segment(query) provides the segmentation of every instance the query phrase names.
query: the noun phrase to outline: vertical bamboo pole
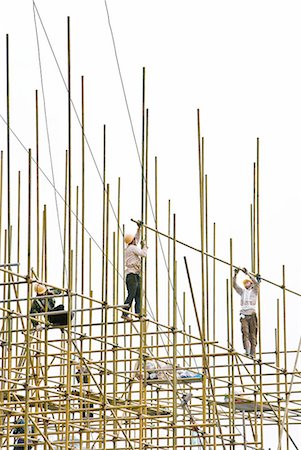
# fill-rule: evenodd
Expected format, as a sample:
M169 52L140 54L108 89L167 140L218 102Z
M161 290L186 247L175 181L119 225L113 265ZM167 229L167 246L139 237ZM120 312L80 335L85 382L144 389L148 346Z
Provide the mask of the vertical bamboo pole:
M231 379L231 395L232 411L230 427L231 438L231 442L234 442L235 438L235 396L235 360L233 352L235 347L234 340L234 318L233 295L233 286L231 282L230 287L230 333L231 331L230 340L230 345ZM230 275L229 279L232 280L233 268L233 243L231 238L230 241ZM231 449L235 450L235 445L231 445Z
M144 445L144 432L145 434L143 415L144 410L143 406L144 391L143 380L142 378L145 373L145 367L143 353L144 344L143 340L144 334L144 320L146 312L146 294L144 290L144 274L145 264L142 260L141 281L140 279L141 287L141 311L140 332L139 359L139 369L140 374L139 387L140 407L139 430L139 450L142 450ZM145 113L146 115L145 106L145 69L143 66L142 83L142 130L141 153L141 221L144 222L145 218ZM144 240L144 227L141 230L141 239Z
M144 192L145 186L145 78L146 76L145 71L145 67L143 67L142 82L142 134L141 167L142 172L141 177L141 221L144 222L144 218L145 198ZM143 236L142 234L142 238L143 240Z
M66 402L66 436L65 449L68 450L69 446L69 434L71 431L69 419L70 419L70 404L71 382L71 365L69 364L71 357L72 344L71 333L71 321L72 299L71 293L72 287L72 257L71 253L72 247L72 213L71 215L72 207L72 168L71 163L72 159L71 142L71 51L70 28L70 16L67 19L67 56L68 64L67 68L68 76L68 328L67 335L68 333L67 346L67 368L66 391L67 395Z
M109 215L110 193L110 187L107 183L106 210L106 231L105 252L106 256L105 263L105 292L103 310L104 308L104 335L103 333L104 341L102 359L104 363L103 386L103 450L107 449L106 443L107 427L107 363L107 358L108 326L108 275L109 253ZM113 274L114 272L114 266L113 268Z
M205 292L206 290L205 298L206 320L206 330L207 338L209 341L210 331L210 319L209 296L209 269L208 248L208 179L207 175L204 175L204 191L205 189L204 196L204 231L205 249L206 253L205 264L204 271L205 269ZM208 408L208 422L211 422L211 410L212 409ZM211 427L208 430L209 436L211 433ZM209 352L209 347L207 347L207 351ZM211 436L209 439L211 445Z
M75 237L75 265L74 276L75 278L74 283L75 291L77 294L78 290L78 263L79 247L78 243L79 239L79 186L76 186L76 208ZM74 300L74 308L76 311L74 321L76 332L77 330L76 326L77 324L77 315L78 303L78 299L77 295L75 295Z
M35 110L36 132L36 228L37 236L36 234L37 266L37 273L38 279L40 276L40 203L39 180L39 120L38 97L38 92L36 89L35 94Z
M0 257L1 259L2 243L2 216L3 198L3 151L1 151L0 166Z
M212 325L213 333L213 342L217 341L216 340L216 258L215 260L216 252L216 225L214 222L213 227L213 253L214 259L213 257L212 280L212 292L213 297L212 301L213 305L213 327ZM214 344L213 349L213 381L212 379L213 384L213 388L215 391L216 381L216 359L215 355L216 351L216 347ZM213 441L214 449L216 446L216 428L214 425L213 430ZM216 421L216 415L214 407L213 410L213 423L217 422Z
M25 424L25 432L24 443L25 448L29 447L28 446L29 416L29 406L28 408L30 397L30 356L30 333L31 325L30 321L31 285L30 281L31 271L31 149L29 149L28 156L28 213L27 236L28 241L27 250L27 313L26 317L27 327L25 336L26 342L26 372L25 401L25 405L26 405L24 418Z
M81 231L81 294L84 294L84 270L85 264L84 266L85 258L85 233L84 235L85 227L85 112L84 105L85 107L84 96L84 78L82 75L81 80L81 107L82 113L81 117L82 127L81 141L82 145L82 158L81 165L82 163L81 184L82 189L81 192L81 220L82 224Z
M63 248L63 267L62 282L62 286L65 287L66 267L66 258L67 236L67 219L68 197L68 162L69 158L68 154L69 154L68 150L66 150L65 157L65 181L64 202L64 227Z
M231 316L230 293L231 289L229 285L229 279L226 279L226 302L227 324L227 351L228 349L227 358L227 388L228 396L227 394L228 402L228 408L229 412L228 417L228 421L229 435L231 432L231 420L233 412L233 399L231 399L231 342Z
M116 259L116 270L115 268L116 279L115 284L116 282L116 304L120 303L119 302L119 281L120 259L120 238L121 230L120 217L121 195L121 181L119 176L118 178L118 184L117 205L117 231L116 235L117 239L117 243L116 252L117 250ZM117 316L116 319L117 321Z
M253 219L252 233L253 237L253 265L252 269L255 273L256 269L256 261L257 263L256 254L256 245L257 241L256 230L256 219L257 211L256 190L256 180L257 172L256 163L254 163L253 166L253 215L252 213Z
M148 141L149 127L149 112L147 108L146 110L146 114L145 135L145 195L144 206L145 210L144 215L144 219L145 223L148 223L148 183L149 163ZM147 307L146 303L147 299L147 258L143 258L142 264L144 264L144 281L145 303L145 315L146 313ZM144 231L144 240L146 244L147 242L147 228L145 228Z
M18 171L18 193L17 212L18 216L17 221L17 262L20 262L20 241L21 223L21 219L20 221L21 215L21 173L22 172ZM19 285L17 285L17 295L19 298ZM20 271L20 266L18 266L17 269L17 273L21 272Z
M10 141L10 91L9 62L10 64L9 55L9 37L7 33L6 38L6 121L7 125L6 129L7 149L7 261L9 265L11 261L11 196L10 198L11 191L10 172L11 174ZM8 335L7 358L8 379L10 380L12 376L11 372L12 350L12 321L10 313L11 307L11 293L10 282L7 288L7 300L8 298L7 307L8 311L7 318L7 331ZM10 421L8 420L7 436L9 436L10 431ZM8 397L8 403L10 400L10 391ZM8 275L8 282L12 278ZM8 383L8 390L10 390L10 383Z
M205 249L204 240L204 137L201 138L200 129L200 113L198 109L197 111L198 140L198 150L199 172L199 190L200 212L200 222L201 244L201 270L202 302L202 329L204 334L204 338L206 341L206 318L205 295L205 283L204 260L204 247Z
M171 309L171 279L170 275L171 271L171 243L170 239L168 239L167 260L168 265L167 276L168 280L167 281L167 308L168 306L167 315L167 324L169 328L171 321L170 313ZM169 199L168 201L168 236L170 236L171 232L171 203Z
M104 298L105 290L105 257L106 259L105 251L106 229L106 172L106 124L103 127L103 206L102 215L103 219L102 228L102 251L103 249L102 258L102 298ZM101 323L102 321L101 330L101 335L103 335L104 312L102 307L101 314ZM101 343L101 351L103 348L103 343Z
M150 110L146 109L145 136L145 192L144 209L145 207L144 216L144 221L148 224L148 203L149 181L149 111ZM147 345L147 337L146 320L145 320L147 312L147 280L148 282L147 273L147 269L148 265L147 262L147 258L142 258L142 264L144 264L143 274L144 284L144 289L142 289L144 301L144 308L142 309L143 315L141 318L141 328L142 334L141 338L143 359L145 357ZM142 393L143 417L142 425L143 437L143 446L146 442L146 427L147 423L145 418L147 415L147 409L146 386L144 382L142 385ZM146 246L147 244L147 227L144 231L144 240ZM146 364L144 364L143 371L143 379L146 379Z
M283 290L282 288L283 294L282 298L283 300L283 352L284 374L284 390L285 388L284 396L285 394L285 399L287 399L288 393L288 385L287 362L287 322L286 299L286 274L285 267L283 264L282 269L282 282ZM287 417L285 422L286 430L286 446L287 450L289 449L289 422Z
M11 169L10 146L10 75L9 70L10 66L9 55L9 36L7 33L6 38L6 89L7 125L6 133L7 141L7 260L9 265L11 261L11 192ZM11 316L9 313L7 316L8 344L7 350L8 364L8 376L11 380L11 371L12 349L12 322ZM9 282L7 290L7 308L9 312L11 309L11 288ZM8 282L12 279L8 274Z
M201 256L201 284L202 326L201 324L204 341L206 341L206 316L205 293L205 278L204 267L205 269L204 260L204 193L204 137L201 138L200 123L200 112L198 108L197 113L198 153L199 182L199 191L200 213ZM203 423L206 424L206 404L207 406L206 396L207 386L206 381L206 377L203 378L202 393L202 403L203 419ZM205 366L205 355L203 355L203 366ZM204 450L206 450L206 442L204 442ZM206 432L206 426L205 429Z
M208 255L206 255L205 262L205 272L206 300L205 305L206 303L206 312L207 338L209 341L210 331L210 322L209 315L210 317L209 302L209 262ZM204 219L205 249L206 253L208 254L208 178L206 174L205 176L204 181L205 186L204 187L205 191L204 196Z
M155 303L156 307L155 312L155 319L157 323L159 319L159 277L158 254L158 232L155 235ZM158 220L158 176L157 157L155 157L155 225L156 231L159 227ZM156 345L157 347L156 354L157 358L159 354L158 344L159 346L159 328L156 324Z
M250 245L251 263L251 270L254 274L255 271L254 258L254 252L253 245L254 241L253 230L253 206L254 205L250 204Z
M10 65L9 58L9 36L7 33L6 38L6 95L7 117L7 121L6 119L7 125L7 164L7 219L8 241L8 263L12 262L11 261L11 238L10 234L11 220L11 202L10 175L11 171L10 168L11 164L10 151L10 82L9 69ZM8 299L10 299L10 286L8 286Z
M116 233L113 231L112 249L113 247L113 274L112 281L113 303L113 345L112 349L113 355L112 354L113 377L113 394L114 392L113 401L113 405L115 409L117 404L118 380L117 376L118 372L118 356L117 352L118 344L118 340L117 336L118 328L117 319L118 321L116 305L118 304L117 299L117 289L118 271L116 267L117 265L117 260L116 237ZM116 449L116 440L113 436L113 448ZM119 232L118 228L117 233ZM118 223L119 225L119 218Z
M280 440L281 418L281 406L280 379L281 374L280 369L280 317L280 303L278 298L277 300L277 318L276 339L276 364L277 368L276 375L276 385L277 397L277 401L278 411L277 409L278 421L277 423L278 427L278 441Z
M259 358L260 362L259 367L260 377L259 375L260 389L260 445L264 448L263 414L263 390L262 367L261 363L262 359L262 345L261 322L261 309L260 288L258 294L258 326L259 348ZM260 153L259 138L257 138L257 149L256 172L256 208L257 230L257 237L256 241L257 247L257 273L260 273Z
M177 362L177 271L176 248L176 216L174 213L173 218L173 328L172 326L173 348L172 352L173 358L173 369L172 373L173 377L172 383L173 403L173 423L172 446L173 450L177 449L177 393L177 368L176 370Z
M43 214L43 219L42 240L42 256L41 271L42 269L41 275L42 281L43 279L46 283L48 278L47 271L47 209L46 205L44 205Z

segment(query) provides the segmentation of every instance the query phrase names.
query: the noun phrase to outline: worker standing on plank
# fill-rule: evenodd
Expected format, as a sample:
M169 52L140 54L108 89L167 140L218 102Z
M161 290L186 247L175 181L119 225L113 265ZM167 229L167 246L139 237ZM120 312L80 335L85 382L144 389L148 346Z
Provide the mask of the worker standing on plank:
M140 230L143 222L138 222L138 228L135 236L130 234L125 235L124 241L127 246L125 250L125 267L126 283L128 294L123 307L124 311L121 317L127 320L131 320L129 317L127 312L131 307L133 301L135 298L135 313L141 315L141 258L147 256L147 247L143 241L141 243L141 250L138 246L140 239Z
M255 357L255 354L257 342L257 323L256 306L258 295L260 278L259 274L255 277L248 272L246 268L241 269L235 267L234 271L233 282L233 287L240 296L241 297L240 304L241 305L240 312L240 318L242 335L243 345L247 356ZM250 278L243 280L244 289L237 284L237 275L240 269L241 270Z

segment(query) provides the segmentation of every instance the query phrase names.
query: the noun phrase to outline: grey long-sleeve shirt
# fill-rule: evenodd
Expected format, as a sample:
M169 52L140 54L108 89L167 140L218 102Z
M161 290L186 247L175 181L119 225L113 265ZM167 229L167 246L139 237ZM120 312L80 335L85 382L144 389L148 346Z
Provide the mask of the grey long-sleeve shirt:
M138 229L135 236L135 240L137 245L133 244L128 245L125 250L125 274L128 275L129 273L140 274L141 270L141 257L146 257L147 253L147 246L142 249L138 248L138 244L140 240L140 229Z
M234 275L233 280L233 287L240 296L240 304L241 306L240 313L246 315L250 315L256 312L256 306L259 288L259 284L255 277L248 272L246 272L253 284L249 289L243 288L237 284L236 278L237 274Z

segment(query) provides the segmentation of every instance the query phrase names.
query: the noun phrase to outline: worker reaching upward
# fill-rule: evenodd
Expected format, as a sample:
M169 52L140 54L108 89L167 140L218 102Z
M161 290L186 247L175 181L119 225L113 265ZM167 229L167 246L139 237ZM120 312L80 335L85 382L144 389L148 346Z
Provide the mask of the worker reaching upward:
M240 304L240 318L242 335L243 345L247 356L255 357L256 346L257 344L257 324L256 305L258 296L260 277L258 274L256 278L244 268L242 269L234 268L233 287L240 296L241 297ZM237 274L241 269L249 278L243 281L244 288L243 288L237 284Z
M139 315L141 314L141 258L147 256L147 247L142 240L140 249L138 246L140 239L140 230L143 222L138 222L138 228L135 236L130 234L125 234L124 241L127 246L125 250L125 267L126 283L128 294L123 307L124 310L121 317L127 320L131 320L127 312L131 307L133 301L135 298L135 313Z

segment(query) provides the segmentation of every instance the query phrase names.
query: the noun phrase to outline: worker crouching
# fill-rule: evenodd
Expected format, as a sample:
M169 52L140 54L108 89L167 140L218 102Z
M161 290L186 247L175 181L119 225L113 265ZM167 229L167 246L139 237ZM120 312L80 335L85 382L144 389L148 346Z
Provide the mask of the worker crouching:
M257 341L257 332L258 328L257 323L256 307L259 288L260 277L258 274L256 278L245 269L241 269L244 273L248 275L249 279L245 279L243 282L244 287L243 288L237 284L237 275L240 269L236 268L234 271L233 282L233 287L240 296L240 318L242 335L243 345L247 356L255 357Z
M135 235L128 234L124 236L124 241L127 246L125 250L125 263L126 285L128 293L125 303L123 307L124 311L121 317L127 320L131 320L128 315L128 311L131 307L133 300L135 300L135 313L139 315L141 314L141 258L147 256L147 248L143 241L140 249L138 246L140 239L140 229L142 224L143 223L139 222L137 231Z
M62 290L46 287L44 284L38 283L33 287L36 293L36 297L33 301L31 306L30 313L31 315L45 313L47 314L49 311L48 319L49 323L53 326L68 326L68 312L64 310L64 306L65 305L61 304L55 307L56 301L54 297L62 294ZM33 318L31 319L33 327L37 330L41 329L43 325ZM74 312L71 312L71 321L74 316Z

